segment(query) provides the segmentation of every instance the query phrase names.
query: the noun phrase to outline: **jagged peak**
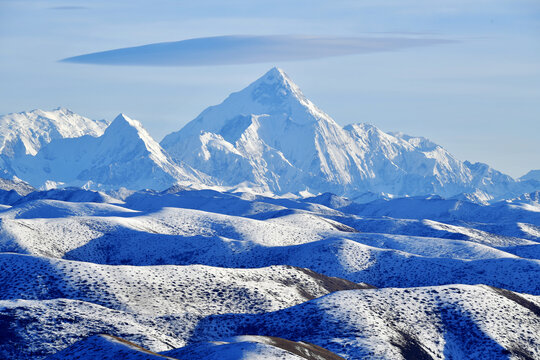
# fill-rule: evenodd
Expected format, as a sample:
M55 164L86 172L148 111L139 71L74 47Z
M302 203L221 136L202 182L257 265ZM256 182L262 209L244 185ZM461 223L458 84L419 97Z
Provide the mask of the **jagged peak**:
M19 115L26 116L33 115L38 116L47 117L53 114L73 115L77 114L70 109L65 107L57 107L50 110L46 110L38 108L35 109L18 112L9 113L4 115L0 115L3 118L7 118L14 115Z
M29 121L33 121L36 119L60 126L63 124L70 126L75 126L85 124L95 124L94 133L103 132L104 127L108 126L109 122L105 120L94 120L80 115L68 108L64 107L58 107L49 110L39 109L40 108L25 111L0 115L0 123L25 123ZM102 131L95 131L100 127Z
M113 123L116 122L126 122L130 124L140 124L138 121L133 119L129 117L125 114L123 113L118 114L113 121Z
M281 69L277 67L274 67L269 70L261 77L257 80L263 80L267 82L274 83L280 83L280 84L289 82L292 83L292 81L285 72Z
M109 122L102 120L93 120L80 115L65 107L56 107L58 108L48 110L38 109L16 113L12 113L0 116L0 153L9 157L15 157L27 154L34 155L46 144L55 139L80 137L85 135L98 136L102 135Z
M237 113L245 113L250 112L260 114L288 114L291 120L298 123L303 123L317 121L323 119L327 121L334 122L331 117L306 98L301 90L281 68L273 67L263 75L241 91L232 94L223 102L233 106ZM244 106L251 103L255 105ZM306 117L306 113L311 114Z
M478 162L473 163L467 160L463 161L464 165L473 170L482 171L486 171L490 169L489 165L484 163Z
M270 95L277 95L280 97L286 97L287 95L291 95L297 98L303 102L308 102L300 89L282 69L275 67L273 67L262 76L248 86L245 90L249 90L254 98L264 97Z
M125 144L130 143L134 146L144 146L148 152L154 156L156 161L163 163L168 162L168 157L163 151L161 147L152 137L138 120L133 119L121 112L113 121L106 130L104 134L104 141L108 143L117 144L118 142L118 138L124 138Z
M363 131L382 132L378 127L372 124L368 123L354 123L343 126L345 127L343 128L348 131L355 131L359 132Z
M129 117L123 113L120 113L112 122L109 126L106 131L108 133L113 132L121 132L127 129L133 129L139 132L146 132L141 123L137 120L133 119Z
M185 133L192 132L198 135L202 131L220 132L228 122L237 120L238 116L263 115L268 115L273 119L278 119L303 124L314 123L322 120L336 124L333 119L304 96L300 89L281 68L273 67L260 77L242 90L232 93L220 104L207 108L193 121L187 124L183 129L176 133L170 134L162 140L162 145L170 148L172 144L176 142L177 136L181 131Z
M398 137L393 134L384 132L376 126L372 124L368 123L353 123L343 127L344 130L347 131L355 136L365 137L369 137L373 139L377 138L380 139L385 139L390 142L394 142L399 141L400 137Z
M125 146L141 146L145 148L150 152L161 153L160 147L144 128L140 122L122 113L115 118L105 131L102 137L102 142L107 145L102 146L107 149L111 146L115 146L121 143Z
M71 109L64 107L60 106L50 110L53 112L57 112L67 114L74 114L74 113Z

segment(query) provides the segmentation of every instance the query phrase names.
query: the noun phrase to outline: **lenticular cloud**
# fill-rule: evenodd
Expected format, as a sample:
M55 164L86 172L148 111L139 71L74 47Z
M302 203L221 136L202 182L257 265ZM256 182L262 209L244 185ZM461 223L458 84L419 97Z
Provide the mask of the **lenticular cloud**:
M60 60L65 62L91 64L114 65L165 66L195 66L261 63L280 61L294 61L386 51L394 51L411 47L426 46L450 42L449 40L408 37L330 37L281 35L259 36L236 35L188 39L180 41L157 43L134 47L116 49L86 54Z

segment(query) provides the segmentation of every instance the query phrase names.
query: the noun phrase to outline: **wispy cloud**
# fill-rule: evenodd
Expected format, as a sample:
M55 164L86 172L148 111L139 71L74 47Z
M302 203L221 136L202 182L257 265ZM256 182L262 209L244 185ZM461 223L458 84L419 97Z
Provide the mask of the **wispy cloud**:
M263 63L281 61L294 61L386 51L395 51L407 48L448 43L453 41L433 38L413 37L334 37L281 35L259 36L237 35L233 36L225 36L197 38L173 42L156 43L135 47L123 48L72 57L60 60L64 62L109 65L171 66L197 66Z

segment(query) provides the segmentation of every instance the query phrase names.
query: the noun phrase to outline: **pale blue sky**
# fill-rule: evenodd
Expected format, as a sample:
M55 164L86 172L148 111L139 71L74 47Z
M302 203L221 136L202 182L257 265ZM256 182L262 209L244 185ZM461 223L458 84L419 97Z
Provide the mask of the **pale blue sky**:
M398 131L427 137L443 146L463 160L485 162L513 176L520 176L530 169L540 167L540 2L536 0L444 1L355 1L172 1L64 1L0 0L0 113L65 106L85 116L111 119L120 111L140 120L156 139L180 128L206 107L220 102L231 92L241 89L273 66L283 68L309 98L343 125L354 122L371 122L386 131ZM300 61L284 61L243 65L217 65L198 67L116 66L61 63L59 59L88 53L153 43L224 35L303 35L323 37L406 37L443 39L455 41L450 43L382 52Z

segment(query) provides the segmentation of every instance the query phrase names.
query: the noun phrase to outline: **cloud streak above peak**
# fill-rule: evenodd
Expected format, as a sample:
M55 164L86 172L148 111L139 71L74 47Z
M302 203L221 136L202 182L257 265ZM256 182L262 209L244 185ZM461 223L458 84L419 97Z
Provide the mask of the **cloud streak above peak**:
M280 61L295 61L387 51L395 51L413 47L434 45L454 42L450 40L416 37L332 37L310 36L276 35L257 36L243 35L224 36L196 38L172 42L154 43L141 46L116 49L71 57L60 60L63 62L106 65L161 66L204 66L264 63Z

